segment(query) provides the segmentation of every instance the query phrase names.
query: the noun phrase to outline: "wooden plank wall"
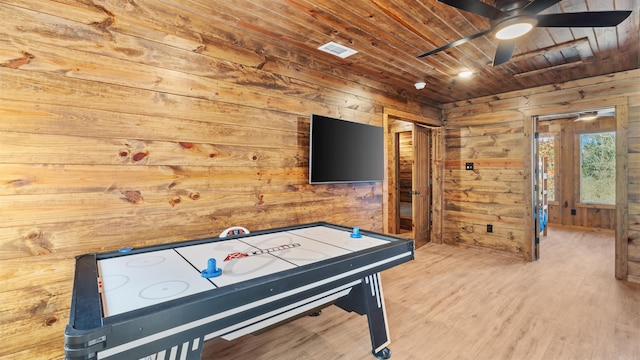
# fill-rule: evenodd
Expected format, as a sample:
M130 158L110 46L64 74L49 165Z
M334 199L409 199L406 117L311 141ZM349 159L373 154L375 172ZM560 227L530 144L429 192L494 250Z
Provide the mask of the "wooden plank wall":
M445 132L444 227L444 243L461 244L484 247L516 253L523 253L521 240L524 236L522 220L524 216L523 160L524 154L523 140L522 115L515 111L505 111L489 116L478 117L472 116L457 118L448 117ZM465 170L466 163L473 163L474 170ZM487 224L493 225L493 233L487 232Z
M309 114L315 113L381 126L383 106L430 118L439 118L441 112L405 91L388 89L377 81L327 66L322 57L308 58L282 44L270 44L250 33L233 29L233 22L212 21L196 2L183 2L177 8L159 0L139 2L93 1L34 2L18 0L0 1L0 181L0 325L0 359L61 359L64 328L67 324L75 256L90 252L142 246L215 235L228 226L242 225L254 230L322 220L382 231L382 183L308 185L308 150Z
M578 137L581 133L615 131L615 117L599 117L597 121L584 121L576 122L574 118L561 119L539 122L538 129L540 136L553 136L555 141L556 181L555 201L549 201L548 219L550 224L609 229L615 229L615 205L590 205L580 204L579 183L580 178L579 159L579 142ZM575 215L571 213L572 208L576 210Z
M524 255L525 259L532 259L531 249L524 245L527 234L525 214L530 213L523 190L529 178L525 178L529 139L524 129L530 116L604 107L623 104L629 112L622 115L628 120L628 129L618 128L618 134L623 130L628 139L627 151L619 161L628 161L628 181L623 184L628 192L628 200L620 204L624 224L616 224L616 233L629 235L621 239L623 259L617 259L625 268L624 277L631 281L640 282L640 80L640 70L625 72L497 95L444 105L446 150L445 159L445 229L444 242L502 250ZM474 162L476 170L472 171L463 170L466 162ZM494 224L494 232L490 234L485 231L488 223ZM626 179L625 174L618 174L619 178Z

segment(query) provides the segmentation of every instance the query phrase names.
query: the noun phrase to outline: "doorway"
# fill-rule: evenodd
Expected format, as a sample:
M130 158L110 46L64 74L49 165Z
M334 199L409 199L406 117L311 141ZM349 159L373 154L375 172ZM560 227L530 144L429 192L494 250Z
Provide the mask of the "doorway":
M413 131L400 131L395 134L395 142L397 147L395 152L396 156L396 168L398 183L396 196L398 200L398 214L399 228L398 232L400 235L413 237L413 210L412 206L413 198L413 165L414 161L413 136Z
M541 114L531 116L531 141L532 197L533 213L531 246L533 261L541 258L540 237L546 235L546 231L549 226L557 225L581 228L595 228L615 230L616 244L616 278L623 278L626 267L619 255L625 252L623 241L626 237L626 219L622 215L627 202L626 189L626 132L626 109L624 105L612 105L601 108L591 109L574 106L567 111Z
M394 150L393 155L395 164L394 169L396 181L395 192L395 208L396 228L395 233L404 236L414 238L416 249L430 241L431 213L431 147L431 134L429 129L410 122L396 121L393 126L394 144Z
M415 115L394 111L385 113L385 128L387 163L387 174L383 188L383 217L385 221L385 232L413 238L417 248L431 241L441 244L442 224L441 216L442 212L442 169L443 163L440 159L443 133L441 128L425 122L430 119L419 118Z

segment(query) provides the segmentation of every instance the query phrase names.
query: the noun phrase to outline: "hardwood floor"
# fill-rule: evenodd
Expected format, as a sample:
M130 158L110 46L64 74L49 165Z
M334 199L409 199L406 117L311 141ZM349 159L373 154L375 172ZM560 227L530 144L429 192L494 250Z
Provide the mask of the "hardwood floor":
M416 260L382 273L391 340L392 360L454 359L603 359L640 360L640 285L614 279L614 237L611 231L578 231L552 227L547 237L541 239L541 260L529 264L518 258L479 250L429 244L416 251ZM215 338L204 345L203 359L306 360L351 359L373 360L366 318L330 306L318 317L304 317L258 335L249 335L231 342Z

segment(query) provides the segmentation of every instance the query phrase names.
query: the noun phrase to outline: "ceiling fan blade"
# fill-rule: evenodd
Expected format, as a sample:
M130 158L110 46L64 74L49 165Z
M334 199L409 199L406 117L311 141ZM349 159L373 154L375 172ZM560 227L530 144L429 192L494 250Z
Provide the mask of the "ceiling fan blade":
M479 0L438 0L438 1L446 4L453 7L485 17L491 19L496 19L507 14L498 9Z
M516 39L511 39L509 40L500 40L494 57L493 66L501 65L502 64L508 62L511 58L515 48Z
M562 0L534 0L526 6L525 5L524 9L531 13L536 14L552 6L561 1Z
M626 19L631 13L631 11L594 11L590 12L568 13L541 15L537 15L538 27L605 27L616 26Z
M417 56L418 58L422 58L439 52L448 49L465 43L481 36L488 34L492 30L488 29L455 41L435 49L424 53Z

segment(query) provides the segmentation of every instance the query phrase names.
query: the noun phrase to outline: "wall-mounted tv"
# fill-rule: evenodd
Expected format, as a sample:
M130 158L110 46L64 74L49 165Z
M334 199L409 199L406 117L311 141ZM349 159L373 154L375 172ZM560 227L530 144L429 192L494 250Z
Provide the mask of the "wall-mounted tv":
M309 180L310 184L329 183L372 182L382 181L384 168L384 140L382 127L342 120L324 116L312 114L310 122L310 145Z

